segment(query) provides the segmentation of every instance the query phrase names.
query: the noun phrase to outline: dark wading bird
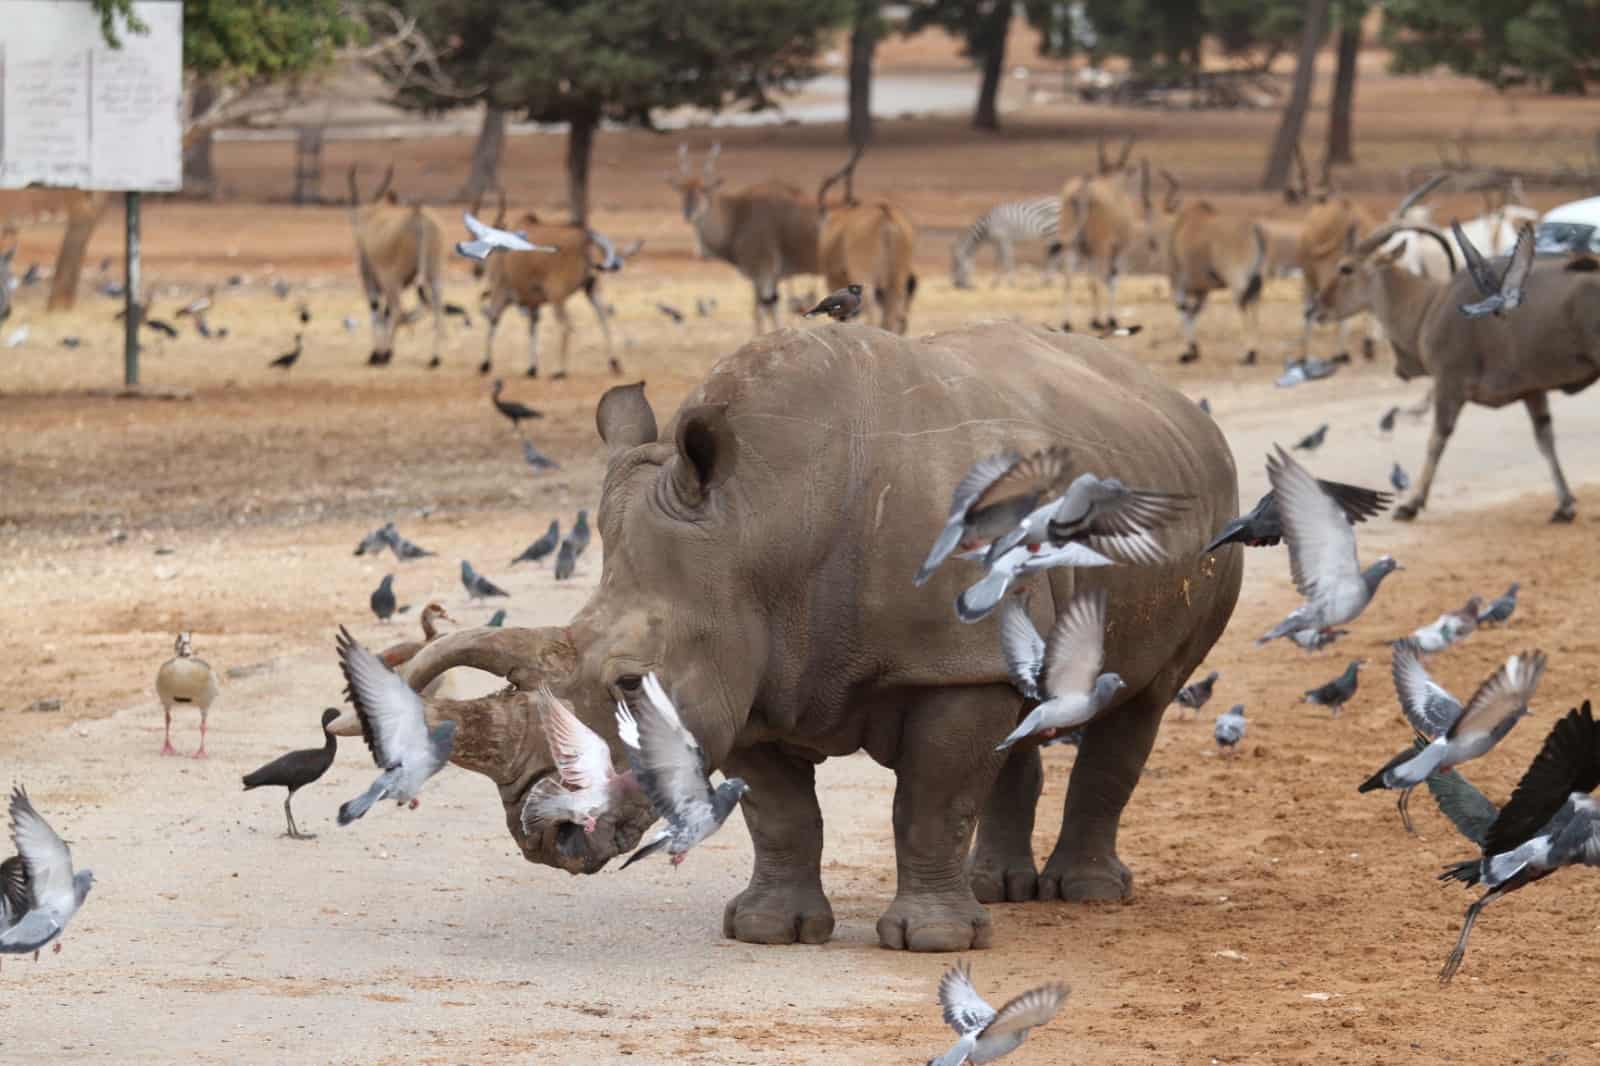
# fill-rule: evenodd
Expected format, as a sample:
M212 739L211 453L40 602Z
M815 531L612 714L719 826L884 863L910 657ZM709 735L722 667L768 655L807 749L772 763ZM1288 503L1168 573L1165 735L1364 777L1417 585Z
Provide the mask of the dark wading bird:
M295 337L295 343L293 349L275 358L268 364L270 368L276 368L288 370L294 366L299 359L303 350L302 335L297 333Z
M1283 526L1276 492L1270 491L1262 497L1251 511L1230 521L1203 550L1202 554L1213 552L1225 544L1238 543L1253 547L1276 546L1283 538ZM1316 483L1321 490L1334 500L1352 524L1364 522L1382 512L1393 500L1389 493L1319 479Z
M1446 866L1439 880L1482 885L1488 890L1466 910L1458 940L1438 978L1447 985L1460 967L1474 923L1480 911L1491 902L1570 865L1600 866L1600 804L1590 795L1600 784L1600 734L1588 700L1558 721L1504 808L1498 809L1458 774L1454 780L1429 778L1430 788L1444 813L1469 840L1480 845L1483 856Z
M284 787L287 791L284 806L288 837L297 840L314 839L315 835L300 832L292 813L292 798L297 790L320 779L332 765L336 754L337 736L327 731L329 726L341 714L337 708L326 708L320 718L325 740L322 747L292 751L275 759L242 778L243 789L247 791L260 787Z
M1032 1029L1050 1023L1071 993L1066 985L1058 982L1031 989L1010 1000L997 1010L984 1000L972 984L969 965L963 962L946 971L940 981L939 995L944 1021L957 1033L958 1041L949 1051L929 1062L927 1066L961 1066L965 1062L982 1063L993 1062L1021 1046Z
M1482 684L1465 706L1429 676L1416 643L1405 640L1394 647L1392 666L1394 683L1404 715L1424 746L1409 748L1394 757L1357 789L1363 793L1383 789L1400 789L1397 805L1406 832L1415 832L1407 807L1412 790L1435 773L1447 772L1492 750L1529 711L1529 704L1543 673L1546 660L1541 651L1512 656Z
M56 941L56 952L61 951L58 939L87 896L95 880L90 870L73 871L69 848L35 809L23 788L17 785L12 794L9 807L12 839L18 853L0 863L0 954L33 954L36 962L42 948Z
M520 434L520 422L527 419L543 418L543 413L516 401L500 399L504 384L503 380L496 380L493 385L491 397L494 407L512 423L514 429Z
M1534 263L1535 243L1532 223L1525 223L1519 228L1515 245L1502 270L1496 271L1472 243L1458 223L1452 220L1452 233L1463 254L1466 268L1484 299L1478 302L1460 305L1461 312L1470 318L1513 311L1522 301L1525 287Z
M859 313L863 286L854 282L833 292L805 313L804 317L813 317L819 315L825 315L837 322L845 322Z

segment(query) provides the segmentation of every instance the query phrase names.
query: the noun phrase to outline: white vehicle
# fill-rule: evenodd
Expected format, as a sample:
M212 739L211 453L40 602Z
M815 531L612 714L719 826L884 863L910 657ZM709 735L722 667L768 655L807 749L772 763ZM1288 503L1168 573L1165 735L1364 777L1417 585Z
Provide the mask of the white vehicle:
M1600 195L1559 206L1544 214L1540 220L1535 233L1535 252L1540 255L1562 255L1580 252L1600 253Z

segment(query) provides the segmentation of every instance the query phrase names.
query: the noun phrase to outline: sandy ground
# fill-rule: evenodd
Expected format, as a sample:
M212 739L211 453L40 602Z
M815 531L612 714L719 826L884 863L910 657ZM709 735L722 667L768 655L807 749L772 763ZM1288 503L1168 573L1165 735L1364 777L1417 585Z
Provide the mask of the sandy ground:
M889 774L859 756L822 767L826 881L839 925L826 947L758 948L720 938L721 907L749 872L747 835L731 826L675 872L661 863L578 881L517 857L489 783L458 769L440 775L418 812L381 811L342 831L331 816L371 775L364 749L347 741L333 770L296 805L315 842L285 841L278 794L239 794L237 776L287 748L314 743L317 712L340 699L331 636L341 622L378 645L412 629L371 622L365 594L393 569L402 603L440 599L465 625L485 621L492 608L465 603L455 568L466 557L510 589L513 625L564 621L600 577L598 550L569 585L507 561L549 522L595 502L601 465L592 404L609 381L588 310L579 306L570 380L507 378L512 394L548 412L532 433L564 469L534 477L476 373L484 325L449 321L445 370L423 371L425 333L410 332L387 372L366 369L367 337L340 324L359 312L342 213L254 204L154 204L148 239L159 314L209 283L223 286L211 321L233 330L227 342L151 339L145 380L193 390L189 401L132 402L87 395L120 372L113 302L89 295L76 313L45 318L38 289L18 294L29 341L0 355L0 626L9 638L0 676L0 782L23 781L99 882L58 956L4 963L3 1059L44 1063L922 1062L947 1044L932 994L946 960L878 950L873 924L893 893ZM1488 911L1454 988L1433 982L1469 896L1433 882L1439 865L1470 852L1420 796L1419 836L1406 838L1389 801L1353 787L1407 740L1387 677L1386 641L1479 594L1523 582L1523 607L1509 628L1483 631L1436 661L1441 682L1467 692L1507 654L1536 645L1552 657L1533 717L1471 776L1502 800L1556 716L1583 697L1600 651L1586 622L1600 558L1593 548L1600 479L1600 392L1553 401L1561 457L1588 510L1569 528L1544 523L1554 500L1521 409L1465 414L1422 523L1364 526L1362 553L1394 552L1405 564L1344 644L1315 656L1250 641L1292 604L1282 550L1252 553L1236 620L1214 652L1219 704L1246 702L1253 723L1241 759L1212 755L1209 722L1172 713L1125 819L1120 852L1137 875L1127 906L994 906L995 948L974 958L979 984L999 997L1053 977L1073 984L1069 1008L1014 1061L1126 1064L1600 1061L1589 1013L1600 881L1569 872ZM1246 504L1265 488L1260 461L1271 444L1331 423L1318 474L1380 485L1395 458L1417 473L1428 426L1404 416L1390 439L1375 428L1384 409L1421 398L1381 361L1288 393L1271 388L1272 369L1235 366L1240 342L1225 308L1202 320L1208 359L1179 370L1176 320L1154 279L1126 286L1145 331L1125 346L1213 409L1237 454ZM618 138L609 151L643 149L635 185L615 184L606 224L650 239L650 253L605 287L617 307L627 381L643 377L661 413L748 332L747 289L724 268L692 261L687 233L655 181L672 145ZM931 220L918 252L925 283L912 323L920 333L996 315L1059 320L1059 290L951 291L940 232L993 189L986 175L937 173L930 147L906 135L884 156ZM194 629L200 654L232 674L214 718L209 761L163 759L151 684L178 628ZM390 517L439 557L401 565L348 555L362 532ZM1360 693L1337 721L1296 701L1355 656L1371 660ZM822 167L830 146L777 147L776 132L742 131L746 168ZM222 162L241 184L266 190L282 176L271 145L227 145ZM1295 336L1297 285L1277 282L1268 291L1269 364ZM1036 850L1049 852L1072 753L1052 748ZM1018 184L1054 165L1021 133L1004 149L1024 172ZM288 376L263 366L304 331L308 354ZM507 320L498 366L520 371L523 328ZM458 140L408 154L419 170L464 150ZM23 263L55 241L49 225L25 231ZM1564 138L1566 111L1522 117ZM1184 142L1161 150L1193 152L1201 172L1217 146ZM452 265L451 292L466 303L472 281ZM660 301L690 312L681 328L654 310ZM181 719L178 747L192 749L196 722ZM65 702L57 713L23 709L49 697ZM107 224L92 257L116 246Z

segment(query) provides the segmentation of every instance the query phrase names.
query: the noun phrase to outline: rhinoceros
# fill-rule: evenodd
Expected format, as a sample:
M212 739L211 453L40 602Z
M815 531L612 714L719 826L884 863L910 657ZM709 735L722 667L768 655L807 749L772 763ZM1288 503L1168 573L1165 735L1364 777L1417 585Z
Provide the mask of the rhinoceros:
M1115 852L1119 820L1151 748L1163 711L1224 629L1237 598L1243 564L1238 549L1201 555L1209 534L1238 510L1235 467L1221 432L1198 407L1102 341L991 322L914 340L856 324L767 333L716 363L661 434L641 383L614 387L599 401L596 423L609 455L597 523L605 546L599 589L566 627L461 630L428 644L409 665L408 681L420 690L446 669L468 665L508 679L504 692L470 701L429 700L428 719L459 722L453 761L496 782L509 828L528 860L587 874L633 847L654 816L642 799L602 817L593 834L565 824L525 834L519 814L527 789L554 770L531 695L546 682L619 754L613 707L652 670L665 681L713 766L750 784L741 806L756 854L750 884L724 908L724 935L757 943L826 942L835 923L821 884L822 823L815 787L815 764L862 750L893 771L898 892L876 927L884 947L952 952L988 946L992 927L981 900L1126 898L1133 880ZM1052 571L1029 579L1036 624L1046 625L1078 585L1109 591L1106 666L1128 682L1121 698L1087 726L1070 780L1060 841L1040 874L1029 841L1042 778L1038 749L996 753L1023 708L1002 661L995 619L962 625L952 603L979 572L973 563L950 562L920 589L911 580L945 517L954 485L978 456L1064 443L1079 467L1138 486L1193 494L1189 508L1161 534L1172 559L1161 566Z

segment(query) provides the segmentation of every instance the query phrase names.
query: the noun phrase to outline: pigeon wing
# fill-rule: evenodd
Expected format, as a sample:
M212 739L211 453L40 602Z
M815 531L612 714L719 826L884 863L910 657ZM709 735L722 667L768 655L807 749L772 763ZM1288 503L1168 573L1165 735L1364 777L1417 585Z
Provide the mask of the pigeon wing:
M1095 501L1094 514L1088 526L1089 544L1098 551L1125 559L1130 562L1148 565L1157 564L1165 559L1165 551L1151 538L1150 533L1168 523L1187 506L1192 497L1184 494L1122 488L1115 496Z
M1070 450L1063 446L1051 446L1014 462L998 477L991 480L973 503L971 510L976 511L999 505L1026 500L1025 509L1031 509L1035 502L1063 493L1071 480Z
M568 704L554 695L547 686L542 686L538 693L542 724L562 781L571 788L581 791L603 787L611 776L612 764L609 746L603 738L579 719Z
M1434 681L1424 665L1416 642L1408 639L1395 646L1392 658L1393 681L1406 719L1415 731L1430 740L1446 734L1462 716L1462 704Z
M1322 490L1336 501L1351 523L1360 523L1383 512L1392 503L1393 495L1389 493L1346 484L1319 479L1317 483Z
M341 669L347 681L347 694L356 710L364 738L378 767L386 771L407 762L420 765L432 758L422 701L406 682L341 627L338 645Z
M1500 284L1500 291L1509 297L1514 293L1521 294L1533 267L1535 246L1532 225L1525 223L1519 229L1517 238Z
M13 923L32 907L32 896L25 864L20 856L13 856L0 863L0 927Z
M1046 656L1042 688L1052 697L1074 694L1086 695L1092 690L1103 664L1106 594L1104 590L1076 595L1052 628L1046 642Z
M1016 451L979 459L958 484L953 494L950 518L954 520L963 517L973 509L980 498L984 497L993 484L1004 476L1023 459Z
M1451 221L1451 231L1457 245L1461 251L1467 268L1475 284L1484 297L1495 295L1500 290L1500 281L1479 250L1472 243L1456 220Z
M1277 499L1289 549L1291 576L1299 592L1310 601L1324 583L1359 579L1360 570L1354 530L1336 501L1322 490L1310 473L1279 446L1268 462L1268 475Z
M1537 834L1562 807L1572 792L1590 792L1600 785L1600 737L1589 701L1585 701L1581 708L1572 710L1553 727L1540 751L1485 836L1483 847L1485 855L1499 854L1513 849Z
M1509 728L1507 724L1525 711L1542 676L1546 660L1541 652L1511 656L1496 672L1479 687L1447 735L1451 738L1477 733L1490 734Z
M478 241L488 241L494 232L493 228L477 219L469 212L464 212L463 221L467 229L474 239Z
M693 735L683 724L673 703L653 673L645 676L642 696L633 708L638 740L635 773L640 785L657 811L675 825L699 823L703 820L714 820L711 789L707 774L705 753Z
M983 1034L985 1038L1000 1037L1047 1024L1056 1014L1064 1003L1069 993L1068 987L1060 982L1029 990L1014 998L1001 1007Z
M70 913L76 906L72 865L68 847L34 808L24 790L19 786L14 790L10 802L10 813L13 841L27 873L34 909L45 909L61 914Z
M1457 771L1453 769L1442 773L1434 773L1426 779L1427 786L1440 810L1466 839L1479 846L1483 847L1488 831L1499 815L1499 809Z
M1007 598L1000 608L999 617L1001 650L1013 685L1027 699L1035 700L1040 698L1038 682L1043 666L1046 645L1030 618L1022 600L1015 596Z
M997 1012L977 991L971 981L969 964L961 962L945 972L940 981L938 994L945 1022L960 1036L981 1032L995 1020Z

